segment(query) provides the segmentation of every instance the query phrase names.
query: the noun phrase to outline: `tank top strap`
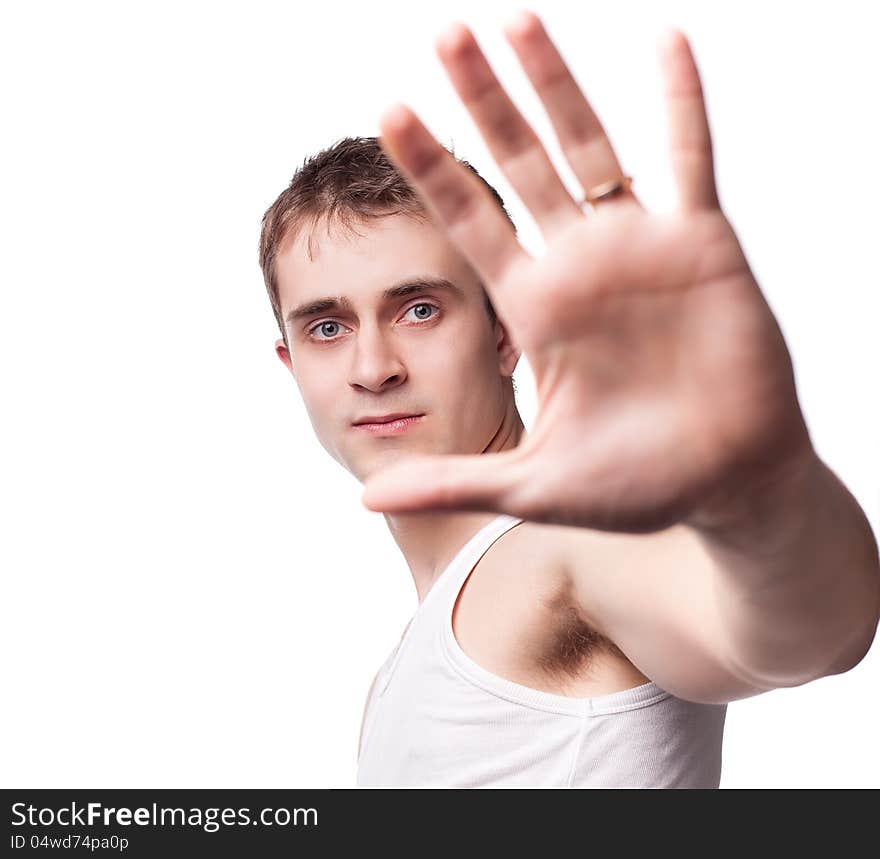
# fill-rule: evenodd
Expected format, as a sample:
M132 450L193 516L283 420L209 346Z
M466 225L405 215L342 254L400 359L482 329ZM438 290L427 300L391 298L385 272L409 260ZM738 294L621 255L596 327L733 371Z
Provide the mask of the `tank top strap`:
M420 628L427 626L436 630L442 630L454 601L466 578L481 557L502 534L520 522L521 518L502 513L488 522L462 546L428 592L406 626L400 640L380 670L381 678L378 684L378 696L383 695L401 658L410 646L410 641Z
M516 525L523 521L522 518L506 514L501 514L488 523L473 536L458 554L443 577L442 598L436 602L443 604L440 610L445 618L469 574L482 557L501 536Z

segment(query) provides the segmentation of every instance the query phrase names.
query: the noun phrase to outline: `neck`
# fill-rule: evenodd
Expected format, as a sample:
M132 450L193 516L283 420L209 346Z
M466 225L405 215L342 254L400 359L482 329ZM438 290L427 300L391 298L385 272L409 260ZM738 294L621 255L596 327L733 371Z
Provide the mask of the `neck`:
M406 560L412 574L420 605L436 581L465 543L479 530L500 514L495 512L451 511L433 511L417 513L384 514L389 529ZM479 453L489 454L514 449L527 434L515 405L511 406L491 440Z

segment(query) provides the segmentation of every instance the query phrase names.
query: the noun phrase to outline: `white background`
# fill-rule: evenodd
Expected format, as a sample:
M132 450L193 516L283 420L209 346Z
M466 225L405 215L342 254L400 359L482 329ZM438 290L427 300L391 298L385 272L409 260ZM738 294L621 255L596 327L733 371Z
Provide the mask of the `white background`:
M500 30L517 5L508 3L79 3L4 3L0 31L4 131L0 163L2 426L2 782L4 787L342 787L354 785L358 734L367 687L418 603L412 578L381 516L360 506L360 486L316 441L293 380L273 351L276 329L256 259L260 217L306 157L345 135L377 135L379 115L394 100L410 105L440 140L471 161L503 194L528 249L540 253L540 234L490 156L433 52L434 38L457 17L470 25L505 85L546 142L567 184L578 192L535 95ZM541 2L538 11L597 111L648 209L670 209L674 201L656 44L666 26L680 26L692 40L708 103L721 201L786 335L796 366L800 398L817 450L850 488L878 530L878 150L876 31L866 19L868 4L640 2ZM876 646L854 671L728 705L722 787L880 786L876 715L880 701L880 661ZM521 414L531 428L536 404L526 358L517 369Z

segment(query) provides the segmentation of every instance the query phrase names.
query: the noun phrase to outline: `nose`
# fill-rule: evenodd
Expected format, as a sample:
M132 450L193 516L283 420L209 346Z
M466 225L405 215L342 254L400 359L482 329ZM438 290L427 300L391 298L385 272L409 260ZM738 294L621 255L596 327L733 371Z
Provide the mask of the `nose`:
M395 348L392 335L385 335L374 326L363 325L357 334L350 375L350 384L355 387L359 387L375 391L401 383L406 377L405 365Z

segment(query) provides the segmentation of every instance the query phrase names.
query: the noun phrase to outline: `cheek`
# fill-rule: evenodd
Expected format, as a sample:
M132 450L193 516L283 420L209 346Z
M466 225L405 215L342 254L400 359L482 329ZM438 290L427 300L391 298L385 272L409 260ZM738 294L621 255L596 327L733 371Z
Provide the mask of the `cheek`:
M340 408L339 382L324 366L323 371L302 363L298 369L297 382L302 400L316 433L320 435L322 426L327 426L337 419Z
M432 360L426 361L419 375L420 382L414 379L416 388L421 388L423 382L431 387L427 392L429 403L440 409L447 409L450 419L457 425L464 428L468 437L478 430L496 422L499 411L503 406L501 381L496 350L479 331L460 331L443 346L443 360L432 354Z
M407 363L412 380L417 388L421 386L422 380L429 381L432 390L459 400L467 394L469 388L483 385L491 358L484 339L471 323L446 327L443 331L438 330L434 336L411 351Z
M438 329L436 338L431 345L434 353L441 353L447 360L466 367L471 374L478 368L485 372L488 365L490 370L495 366L494 356L495 352L494 336L488 325L488 320L476 313L458 314L452 323Z

